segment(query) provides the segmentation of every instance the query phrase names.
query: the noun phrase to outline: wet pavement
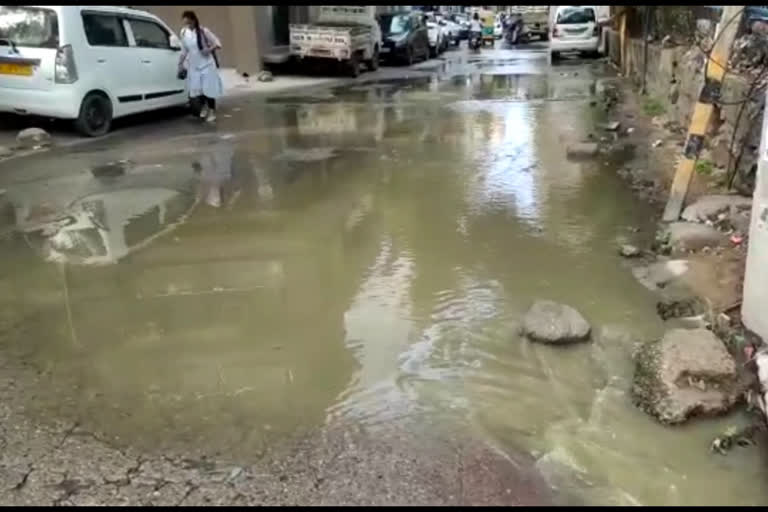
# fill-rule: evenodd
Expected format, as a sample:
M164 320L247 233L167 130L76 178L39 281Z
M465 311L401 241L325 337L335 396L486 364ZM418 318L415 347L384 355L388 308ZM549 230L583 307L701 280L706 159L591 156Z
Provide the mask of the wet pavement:
M5 226L0 274L0 400L2 416L0 470L7 484L0 494L2 503L525 504L761 504L764 461L757 450L740 450L725 458L708 453L709 440L726 427L744 420L734 416L677 429L663 428L633 408L628 397L632 345L662 333L653 296L635 280L616 252L617 239L652 237L654 210L633 196L614 171L632 151L588 161L567 161L564 147L581 140L606 118L591 103L600 90L616 80L601 62L571 61L551 68L541 48L485 50L476 56L463 50L422 70L391 71L330 87L249 100L224 108L216 127L185 120L0 165L0 185L14 209L14 222ZM529 344L517 334L522 315L535 298L549 298L578 307L594 325L595 341L567 349Z

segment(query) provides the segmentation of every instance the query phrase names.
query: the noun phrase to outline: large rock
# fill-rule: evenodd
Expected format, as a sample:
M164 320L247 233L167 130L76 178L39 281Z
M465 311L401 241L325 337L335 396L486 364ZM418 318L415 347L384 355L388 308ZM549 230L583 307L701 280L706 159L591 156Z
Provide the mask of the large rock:
M569 306L546 300L538 300L531 307L525 316L523 324L523 334L533 341L554 344L564 344L589 340L591 332L591 326L578 311Z
M703 222L709 219L714 219L720 214L726 212L731 213L750 209L752 204L751 198L744 197L736 195L711 195L702 197L695 202L685 208L682 214L682 219L691 222Z
M723 245L727 239L724 234L713 227L709 225L689 222L672 222L667 228L668 240L669 244L673 251L695 251L703 249L705 247L715 247Z
M704 329L674 329L667 332L661 340L641 346L635 357L635 370L632 389L633 400L636 405L662 422L671 424L680 423L695 415L717 415L728 411L738 400L743 389L738 377L736 363L723 344L711 331Z
M40 128L32 127L20 131L18 134L16 139L18 147L25 149L29 149L37 147L50 145L51 141L51 137L46 131Z

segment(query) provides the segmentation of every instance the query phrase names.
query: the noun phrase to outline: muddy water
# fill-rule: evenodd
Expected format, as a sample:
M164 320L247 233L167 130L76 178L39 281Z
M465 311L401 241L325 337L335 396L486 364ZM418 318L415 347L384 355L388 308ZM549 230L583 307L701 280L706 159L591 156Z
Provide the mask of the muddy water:
M549 70L526 59L476 62L472 72L358 84L305 95L285 95L235 111L214 130L193 125L170 138L65 154L53 166L41 158L2 172L3 185L16 208L17 234L2 243L3 350L37 367L40 378L26 385L29 413L42 420L68 416L123 443L155 449L201 446L221 454L255 454L292 433L329 423L381 425L406 417L418 424L471 432L503 449L531 451L539 460L539 468L568 501L601 504L765 504L759 450L737 450L727 458L708 454L710 438L741 418L732 417L673 430L660 427L632 407L627 397L632 343L658 336L663 328L654 311L654 297L636 282L616 253L616 241L652 232L652 211L633 198L614 172L615 161L573 162L564 159L564 145L590 131L597 118L588 102L602 84L591 67L563 67ZM593 343L563 349L530 344L517 335L520 318L532 300L541 297L566 302L582 310L596 328Z

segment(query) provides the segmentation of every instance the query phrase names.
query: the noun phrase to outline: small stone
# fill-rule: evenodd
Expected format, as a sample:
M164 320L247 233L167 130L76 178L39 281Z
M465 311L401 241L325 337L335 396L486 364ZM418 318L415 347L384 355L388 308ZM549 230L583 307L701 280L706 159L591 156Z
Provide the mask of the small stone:
M724 313L720 313L715 320L715 326L718 332L726 331L731 325L731 319L728 315Z
M632 127L628 127L630 128L627 128L626 132L628 135L633 133L636 130Z
M228 478L229 481L233 481L239 477L243 472L243 469L240 467L236 467L231 470L231 471Z
M257 80L261 82L270 82L274 80L273 74L271 72L267 71L261 71L257 77Z
M640 256L643 252L635 246L628 244L623 244L620 248L620 253L622 257L628 258L632 258Z
M16 140L19 147L23 149L29 149L38 146L46 146L51 144L51 137L46 131L40 128L32 127L20 131L17 136Z
M602 125L601 126L604 130L611 131L617 131L620 127L620 122L616 121L612 121L614 122L609 122Z
M6 158L12 155L13 153L12 149L9 148L5 146L0 146L0 158Z
M664 142L660 139L658 139L651 145L655 148L660 147L663 143Z
M578 311L569 306L546 300L537 300L526 313L523 324L523 334L533 341L551 344L565 344L589 340L591 332L591 326Z
M573 144L567 147L567 156L571 158L578 158L593 157L598 154L599 147L597 143L589 142L582 142L580 143Z

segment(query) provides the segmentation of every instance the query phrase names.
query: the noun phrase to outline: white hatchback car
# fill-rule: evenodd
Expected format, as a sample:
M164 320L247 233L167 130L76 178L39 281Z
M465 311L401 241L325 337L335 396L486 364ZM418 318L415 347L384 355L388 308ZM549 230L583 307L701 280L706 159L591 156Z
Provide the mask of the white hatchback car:
M560 56L561 52L570 52L575 51L597 55L600 43L600 28L597 22L597 9L593 6L558 6L555 13L553 26L550 39L549 50L551 58L555 60Z
M188 101L186 81L177 76L180 45L178 38L164 22L150 13L133 9L110 6L0 6L0 112L74 120L78 130L86 136L98 136L107 133L114 118L150 110L185 105Z

